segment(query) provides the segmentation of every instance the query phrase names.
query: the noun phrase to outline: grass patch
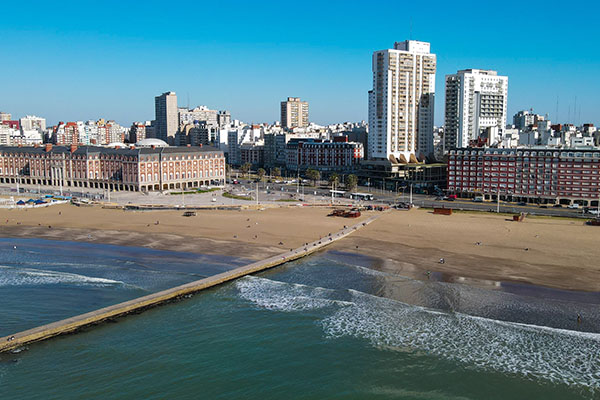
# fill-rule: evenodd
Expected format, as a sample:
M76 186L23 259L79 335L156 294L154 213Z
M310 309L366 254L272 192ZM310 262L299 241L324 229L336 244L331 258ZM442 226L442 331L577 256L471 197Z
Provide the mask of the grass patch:
M199 189L198 188L197 193L205 193L214 192L220 190L219 188L212 188L208 189Z
M171 192L168 194L173 195L191 194L195 194L197 192L193 191L186 191L184 192Z
M275 201L279 202L297 202L300 200L292 199L279 199Z
M222 196L227 198L239 200L245 200L249 201L253 200L253 198L248 196L241 196L232 194L228 192L226 192L222 194Z

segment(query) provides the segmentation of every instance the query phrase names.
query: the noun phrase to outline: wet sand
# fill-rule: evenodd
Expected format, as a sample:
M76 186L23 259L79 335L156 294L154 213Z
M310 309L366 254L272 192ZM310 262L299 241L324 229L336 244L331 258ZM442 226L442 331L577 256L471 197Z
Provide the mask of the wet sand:
M331 210L326 208L297 207L267 208L262 211L249 209L239 211L227 210L198 210L195 217L183 217L183 211L125 211L118 209L104 209L100 207L78 207L67 204L37 209L0 209L0 237L30 237L59 240L94 242L119 245L140 246L158 249L209 254L222 254L257 260L281 253L339 230L345 225L353 224L367 217L367 212L358 221L335 217L327 217Z
M498 282L519 282L567 290L600 291L600 228L583 225L585 221L559 218L527 218L522 222L513 222L510 217L488 213L456 213L451 216L434 215L428 210L413 210L386 214L372 224L333 246L332 249L369 255L380 259L376 267L385 272L423 279L432 279L465 283L483 286L498 286ZM438 262L442 257L445 263Z
M332 249L379 258L376 268L399 275L495 287L500 282L518 282L569 290L600 291L600 228L583 225L585 221L557 218L526 218L524 222L514 222L507 216L488 213L456 213L451 216L433 215L430 210L410 210L387 213L370 225L333 245ZM358 221L325 216L331 211L325 208L289 207L234 211L222 210L198 211L196 217L183 217L181 211L153 211L143 212L62 205L42 209L18 210L0 209L0 237L34 237L50 239L94 242L209 254L226 254L255 260L264 259L324 236ZM363 218L379 213L363 213ZM444 257L444 265L438 262Z

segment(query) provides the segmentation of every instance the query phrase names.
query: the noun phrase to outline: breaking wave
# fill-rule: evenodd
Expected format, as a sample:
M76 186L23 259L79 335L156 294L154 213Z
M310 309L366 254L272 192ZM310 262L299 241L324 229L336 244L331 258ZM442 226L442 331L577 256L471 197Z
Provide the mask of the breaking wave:
M101 286L124 285L124 282L110 279L94 277L70 273L54 271L20 268L16 268L4 266L0 266L0 287L7 286L41 285L64 284L87 285Z
M367 340L372 346L405 351L414 351L457 362L470 367L499 372L586 388L593 391L600 389L600 334L579 332L540 326L495 320L458 313L448 313L411 305L349 289L337 290L276 281L264 278L246 277L235 283L241 297L265 309L287 312L318 310L323 314L319 322L327 338L353 337Z

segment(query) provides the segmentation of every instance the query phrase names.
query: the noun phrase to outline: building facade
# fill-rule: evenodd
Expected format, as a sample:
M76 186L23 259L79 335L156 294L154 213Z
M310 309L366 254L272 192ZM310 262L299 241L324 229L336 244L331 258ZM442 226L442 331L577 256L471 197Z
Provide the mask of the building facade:
M288 141L286 150L287 168L293 170L301 170L312 168L324 171L351 170L357 168L364 157L364 149L361 143L352 142L348 142L346 137L337 137L333 140L309 139L292 139Z
M489 199L500 195L501 199L538 203L563 204L577 203L584 206L597 206L600 193L600 150L559 149L539 148L500 149L496 148L466 148L450 150L448 154L448 190L468 197L479 193Z
M55 146L47 143L45 146L23 147L0 147L0 183L31 185L60 186L67 188L96 188L114 190L147 191L191 188L203 185L223 185L225 181L225 158L221 151L207 147L184 147L114 148L66 146Z
M284 129L303 128L307 127L309 123L309 106L308 102L302 101L296 97L288 97L286 101L281 102L281 125Z
M489 145L494 144L503 133L506 124L508 77L498 76L497 71L468 69L459 71L455 74L447 75L445 85L446 89L445 100L444 152L454 148L468 147L471 142L481 139Z
M436 55L431 53L429 43L410 40L402 42L396 42L394 48L374 52L372 57L373 89L369 93L369 159L387 159L394 163L417 162L416 158L423 159L433 154L433 131Z
M170 144L174 144L175 136L179 127L179 117L177 103L177 97L175 92L166 92L161 95L155 97L155 115L156 137Z

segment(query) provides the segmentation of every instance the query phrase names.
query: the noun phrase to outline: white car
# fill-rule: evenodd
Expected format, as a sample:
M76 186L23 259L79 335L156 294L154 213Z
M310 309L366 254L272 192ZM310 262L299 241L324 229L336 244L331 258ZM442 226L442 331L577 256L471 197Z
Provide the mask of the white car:
M567 208L572 209L579 209L579 204L575 203L573 204L571 204L567 206Z

